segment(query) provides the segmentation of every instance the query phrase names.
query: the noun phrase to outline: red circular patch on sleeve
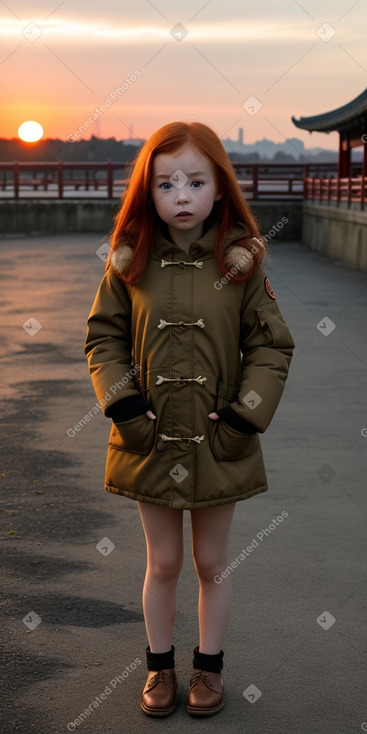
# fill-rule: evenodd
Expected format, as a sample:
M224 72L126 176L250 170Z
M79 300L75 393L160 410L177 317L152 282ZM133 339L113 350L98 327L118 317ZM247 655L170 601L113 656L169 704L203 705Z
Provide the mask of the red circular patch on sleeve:
M275 294L271 285L268 277L266 277L264 281L265 290L268 296L274 300L276 300L276 298Z

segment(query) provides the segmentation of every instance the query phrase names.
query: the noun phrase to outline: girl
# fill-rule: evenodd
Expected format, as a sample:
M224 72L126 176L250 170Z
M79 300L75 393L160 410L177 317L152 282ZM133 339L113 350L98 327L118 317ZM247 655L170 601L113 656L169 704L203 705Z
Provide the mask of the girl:
M172 122L154 133L139 152L112 233L111 253L88 320L85 351L95 392L106 417L112 418L105 475L105 490L137 501L147 547L147 566L143 592L143 607L148 643L146 650L148 677L141 696L142 711L151 716L166 716L175 709L177 681L172 640L176 607L176 587L183 561L183 510L190 510L193 559L200 586L198 606L200 644L194 648L193 669L185 708L192 715L203 716L217 713L223 706L223 642L231 606L231 574L221 574L228 564L229 533L236 503L268 489L259 435L269 426L282 394L294 348L294 342L279 310L274 293L261 263L267 247L239 187L230 161L215 131L201 123Z

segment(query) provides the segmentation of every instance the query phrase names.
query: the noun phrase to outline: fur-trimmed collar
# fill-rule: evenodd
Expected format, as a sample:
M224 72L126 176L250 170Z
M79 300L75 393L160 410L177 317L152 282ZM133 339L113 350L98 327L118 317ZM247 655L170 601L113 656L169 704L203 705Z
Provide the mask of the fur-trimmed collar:
M110 263L111 267L115 274L119 276L127 273L129 269L132 260L133 254L133 248L128 245L122 245L113 250Z
M229 270L235 267L240 273L245 273L251 271L253 259L250 251L260 253L262 261L266 251L266 246L260 239L250 236L246 227L239 222L234 229L229 239L230 243L225 250L224 257L225 263ZM112 252L110 264L113 271L117 276L121 276L127 273L131 264L133 253L133 248L125 244L119 246ZM213 239L212 246L214 245L214 241L213 237L209 238L209 234L213 235L212 229L217 230L218 225L210 229L208 233L203 235L198 244L208 245L211 239ZM249 240L250 250L240 245L236 245L235 242L245 238ZM160 237L160 242L175 247L164 238Z

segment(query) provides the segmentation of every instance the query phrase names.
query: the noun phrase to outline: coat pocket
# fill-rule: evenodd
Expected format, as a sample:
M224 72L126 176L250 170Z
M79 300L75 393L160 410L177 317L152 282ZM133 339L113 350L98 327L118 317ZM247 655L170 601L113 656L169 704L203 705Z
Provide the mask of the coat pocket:
M289 343L289 332L286 324L276 302L274 301L255 308L259 324L263 332L263 334L267 336L273 346L281 346L283 343L286 347Z
M231 461L240 460L251 454L258 449L260 443L258 433L249 435L235 430L222 420L211 421L209 428L209 442L213 455L217 461Z
M129 420L119 423L113 424L111 430L109 445L122 451L144 455L149 454L153 447L155 439L155 425L156 421L151 420L144 413Z

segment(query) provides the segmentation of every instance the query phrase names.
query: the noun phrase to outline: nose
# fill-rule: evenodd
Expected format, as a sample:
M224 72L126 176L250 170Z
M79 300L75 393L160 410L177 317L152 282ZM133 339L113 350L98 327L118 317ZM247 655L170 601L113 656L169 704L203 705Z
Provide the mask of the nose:
M176 199L177 203L181 204L181 203L190 201L190 194L188 188L185 183L181 188L177 188L176 193Z

